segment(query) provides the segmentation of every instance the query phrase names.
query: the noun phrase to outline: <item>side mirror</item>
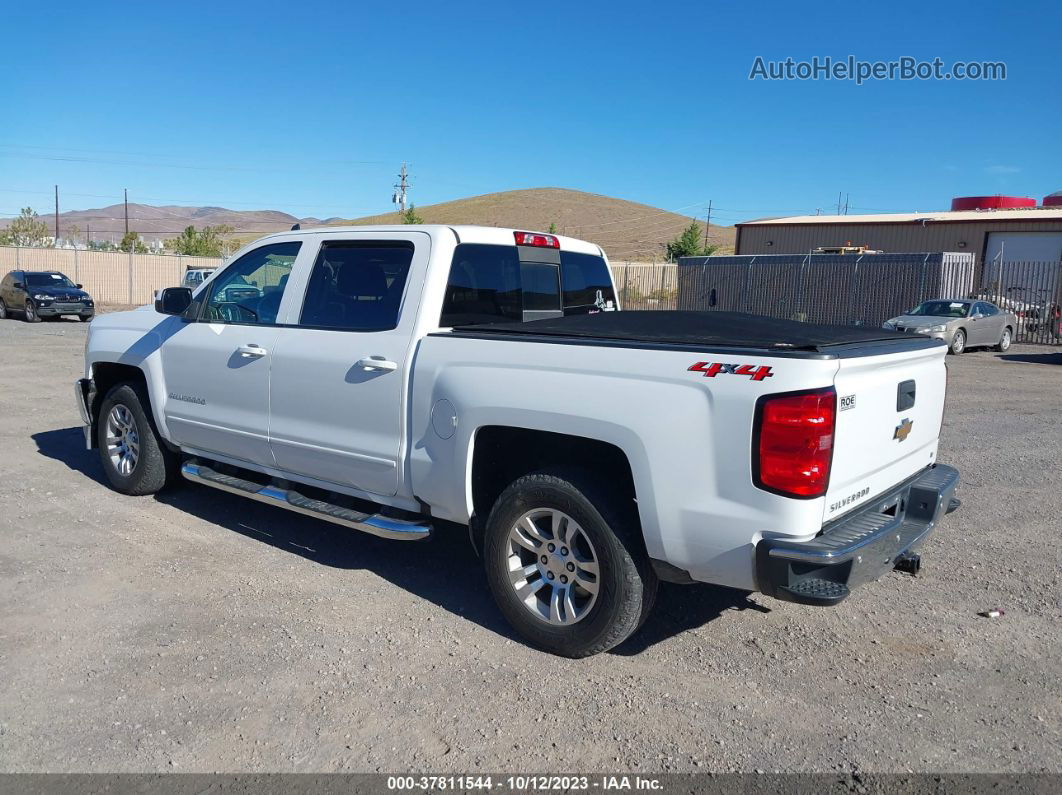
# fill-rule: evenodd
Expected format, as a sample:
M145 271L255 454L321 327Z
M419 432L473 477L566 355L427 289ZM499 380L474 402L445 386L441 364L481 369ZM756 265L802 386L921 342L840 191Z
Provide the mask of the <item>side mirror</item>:
M20 290L24 289L25 286L23 282L22 282L17 281L13 283L13 289Z
M83 289L83 285L81 283L77 283L75 286L79 289Z
M192 303L192 289L185 287L169 287L159 291L155 301L155 311L162 314L173 315L182 315Z

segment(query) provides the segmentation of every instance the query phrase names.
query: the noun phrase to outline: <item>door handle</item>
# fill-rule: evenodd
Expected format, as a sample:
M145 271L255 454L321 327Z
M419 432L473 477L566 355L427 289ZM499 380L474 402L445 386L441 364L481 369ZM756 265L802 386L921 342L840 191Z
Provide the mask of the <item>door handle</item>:
M255 344L249 344L245 345L242 345L237 348L237 352L242 356L248 358L259 358L264 356L268 353L267 349L261 347Z
M356 365L366 370L385 371L395 371L398 367L397 363L382 358L372 357L366 357L357 361Z

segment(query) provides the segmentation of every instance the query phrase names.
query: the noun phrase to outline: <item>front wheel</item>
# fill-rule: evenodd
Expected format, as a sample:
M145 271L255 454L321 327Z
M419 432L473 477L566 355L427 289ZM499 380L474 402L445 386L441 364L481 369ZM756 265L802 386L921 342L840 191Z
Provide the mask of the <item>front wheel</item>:
M654 602L658 582L642 543L634 500L604 486L582 470L559 470L535 472L515 480L498 498L487 521L484 548L487 577L496 602L513 628L531 643L559 655L576 658L603 652L622 642L638 628Z
M108 392L101 405L97 423L98 445L101 464L112 487L120 493L136 496L156 493L175 477L178 463L177 456L163 444L150 413L150 404L145 388L140 384L124 383L115 386Z
M27 300L24 307L24 318L27 323L35 323L40 321L40 318L36 311L35 306L31 300Z
M0 298L0 320L6 319L8 315L8 311L5 302Z
M1010 328L1005 328L1003 332L1000 340L994 348L995 351L1000 352L1004 352L1008 350L1011 345L1012 339L1012 333Z
M949 353L956 355L960 355L964 352L966 345L966 334L964 330L960 329L956 333L949 348Z

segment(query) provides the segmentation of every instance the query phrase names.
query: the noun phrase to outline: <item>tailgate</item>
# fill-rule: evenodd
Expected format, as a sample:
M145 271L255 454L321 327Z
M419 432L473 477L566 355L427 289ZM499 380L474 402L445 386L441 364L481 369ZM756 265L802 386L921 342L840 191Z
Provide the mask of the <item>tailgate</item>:
M946 388L945 345L899 353L841 359L835 379L837 398L837 416L830 484L825 499L824 521L829 521L868 501L935 462Z

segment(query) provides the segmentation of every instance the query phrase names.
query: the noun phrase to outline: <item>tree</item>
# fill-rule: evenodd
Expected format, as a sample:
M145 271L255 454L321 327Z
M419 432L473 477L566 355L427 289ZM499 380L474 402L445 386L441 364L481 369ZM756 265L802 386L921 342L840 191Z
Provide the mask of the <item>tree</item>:
M76 243L80 237L81 231L79 227L75 224L68 227L66 231L66 240L72 243Z
M710 255L714 253L718 247L713 245L703 245L701 241L702 237L702 229L696 221L692 221L679 236L666 244L668 261L675 261L680 257L687 256Z
M412 203L407 210L401 214L403 224L421 224L425 223L424 219L415 211L415 207Z
M119 245L120 250L128 252L141 253L147 253L147 247L140 238L138 233L131 230L125 233Z
M28 207L22 209L20 215L11 222L7 229L0 230L0 245L19 246L40 246L44 245L49 236L47 224L40 220L36 212Z
M551 222L548 229L548 233L553 234L557 234L558 232L557 226L555 222Z
M164 246L178 254L197 256L222 257L225 250L225 241L222 237L235 231L233 227L226 225L208 226L198 231L194 226L187 226L179 237L166 240Z

